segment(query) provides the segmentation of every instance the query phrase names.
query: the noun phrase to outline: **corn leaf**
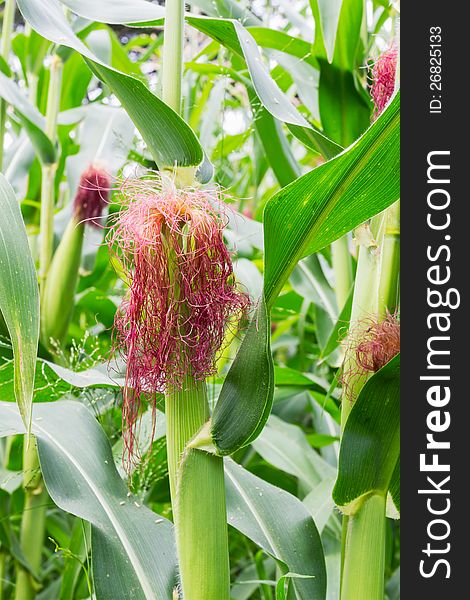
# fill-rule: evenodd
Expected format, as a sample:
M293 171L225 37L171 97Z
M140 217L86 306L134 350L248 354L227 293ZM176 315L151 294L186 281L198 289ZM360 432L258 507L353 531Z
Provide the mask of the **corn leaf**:
M400 417L400 388L399 384L400 364L399 354L374 375L364 386L350 413L343 433L340 451L338 477L332 494L336 503L347 514L354 512L359 499L373 493L384 495L388 492L399 457Z
M285 576L290 571L310 578L294 578L291 583L297 600L324 600L326 595L326 577L324 556L321 541L314 522L304 505L297 498L257 477L230 459L225 459L228 523L243 533L277 560Z
M110 87L140 132L159 167L173 167L175 163L181 166L196 166L203 162L204 156L203 151L195 134L182 118L148 89L141 81L114 69L102 62L74 33L66 18L58 0L18 0L18 6L24 17L34 30L47 39L58 44L64 45L77 51L83 56L94 73Z
M4 177L0 173L0 213L2 217L0 222L0 318L2 314L8 329L13 349L14 361L14 394L24 423L29 434L31 419L31 410L39 332L39 295L36 272L29 246L25 227L18 202L11 187Z
M285 282L299 260L323 248L374 215L382 211L399 198L399 114L400 98L398 93L389 106L361 138L341 154L298 179L284 188L269 200L264 213L265 235L265 294L268 307L271 307Z
M105 434L91 413L81 403L69 401L58 402L35 404L32 431L37 439L41 469L48 492L58 507L90 522L92 526L92 551L93 572L96 596L102 600L113 600L122 597L122 590L137 600L171 600L173 588L176 584L176 558L172 524L138 503L130 496L115 467L111 448ZM13 403L0 402L0 437L25 432L17 409Z

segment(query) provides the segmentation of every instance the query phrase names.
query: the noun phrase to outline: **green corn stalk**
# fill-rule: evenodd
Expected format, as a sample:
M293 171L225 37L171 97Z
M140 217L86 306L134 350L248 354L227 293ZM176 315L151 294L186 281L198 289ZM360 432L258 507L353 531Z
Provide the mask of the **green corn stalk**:
M331 254L333 271L335 276L335 292L339 311L340 313L349 296L353 281L352 263L348 245L348 237L346 235L331 244Z
M42 548L45 532L45 523L46 511L49 497L45 488L40 469L36 441L31 436L29 444L25 444L23 464L23 486L25 497L20 533L20 543L22 551L34 574L38 576L41 565ZM37 596L38 584L31 573L18 563L15 593L15 600L31 600Z
M228 600L230 593L228 542L223 459L207 452L187 446L209 419L209 409L205 382L196 381L188 375L181 390L166 395L168 463L180 577L184 600Z
M230 600L230 582L228 540L223 462L222 458L198 449L189 449L188 444L207 422L210 416L205 382L195 381L188 373L181 390L167 393L165 398L167 422L167 441L170 488L175 528L182 591L185 600ZM181 95L183 63L184 17L184 0L167 0L165 24L163 56L162 91L163 100L177 112L181 112ZM194 172L177 170L176 182L182 182Z
M41 237L39 263L40 265L40 281L43 291L46 278L52 258L53 250L53 223L55 199L55 176L57 168L56 163L42 165L40 227ZM59 110L60 102L62 71L63 64L59 56L54 55L51 60L46 116L45 134L55 143L57 136L57 119Z
M372 316L384 317L388 312L393 313L397 309L400 245L399 202L371 220L370 229L362 228L358 236L360 245L351 319L351 326L354 330L355 336L360 336L360 327L367 327L367 322L362 320ZM341 580L341 600L383 600L384 592L386 499L383 495L373 494L364 500L353 515L343 517ZM352 382L346 382L347 394L343 397L342 408L342 429L344 429L354 400L358 395L369 376L368 374L354 375ZM353 350L347 348L344 366L345 374L355 371L355 358Z

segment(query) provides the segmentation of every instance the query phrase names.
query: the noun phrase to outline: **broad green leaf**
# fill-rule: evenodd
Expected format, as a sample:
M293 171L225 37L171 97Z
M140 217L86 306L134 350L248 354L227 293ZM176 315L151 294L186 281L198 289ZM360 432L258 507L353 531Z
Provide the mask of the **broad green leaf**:
M231 453L255 439L263 428L271 410L274 384L273 377L273 365L270 347L270 320L262 298L241 345L235 362L227 374L215 408L212 417L211 434L218 452L223 455Z
M319 250L395 202L399 196L399 112L400 98L398 93L385 111L356 143L336 157L296 180L269 200L264 213L265 251L265 293L267 305L271 308L277 296L299 260Z
M325 600L326 582L325 565L321 541L314 523L307 510L297 498L257 477L230 459L225 459L228 523L240 531L277 560L283 567L283 574L290 572L314 578L292 580L292 585L298 600Z
M29 434L31 422L31 409L39 334L39 294L36 271L29 246L25 227L17 199L11 187L2 174L0 174L0 212L2 216L0 223L0 309L9 332L13 349L14 363L14 394L24 423Z
M200 164L204 157L202 149L194 133L179 115L157 97L140 81L116 70L103 63L74 33L64 14L61 4L56 0L18 0L18 6L24 17L33 29L49 40L76 50L83 56L94 73L107 84L118 98L140 132L158 165L172 167L176 163L180 166L195 166Z
M365 101L362 94L357 90L354 76L351 72L342 70L334 64L329 64L325 61L321 61L321 70L319 86L319 105L322 127L326 134L331 139L345 147L354 142L366 129L370 122L370 106Z
M400 356L398 355L369 379L361 391L351 411L343 433L339 460L338 477L333 493L334 500L344 513L353 514L362 498L373 493L385 495L389 489L399 456L400 447Z
M216 17L221 16L238 19L243 23L247 25L260 25L261 23L260 19L251 12L244 4L239 2L236 0L195 0L195 5L202 9L205 14Z
M172 524L138 503L130 496L114 465L112 453L107 437L91 413L80 403L68 401L34 404L32 431L37 439L41 469L48 492L55 503L62 509L88 521L92 524L93 572L96 594L99 599L114 600L121 597L123 588L129 596L138 600L171 599L173 587L176 583L176 559ZM1 402L0 407L0 437L25 432L15 404Z
M56 159L56 151L54 145L44 132L45 126L45 120L42 114L33 106L29 102L23 93L14 82L0 71L0 97L4 99L7 103L13 106L39 157L43 163L53 163Z

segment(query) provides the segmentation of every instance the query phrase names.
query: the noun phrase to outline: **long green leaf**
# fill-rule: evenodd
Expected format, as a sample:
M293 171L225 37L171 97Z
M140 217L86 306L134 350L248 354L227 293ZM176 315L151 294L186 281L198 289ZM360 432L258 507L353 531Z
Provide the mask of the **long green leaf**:
M14 394L24 423L29 434L31 422L31 410L39 332L39 295L36 271L29 247L26 231L17 199L11 187L2 174L0 174L0 251L0 309L8 329L13 349L14 361Z
M114 600L122 597L122 590L126 590L128 597L138 600L171 600L173 588L176 584L176 559L172 524L141 505L130 496L115 467L112 452L107 437L91 413L79 402L61 401L51 403L35 404L34 409L32 431L37 439L41 468L47 489L54 502L62 509L86 520L92 524L93 572L96 595L101 600ZM14 403L0 402L0 437L25 432Z
M399 114L400 98L398 93L387 109L356 143L336 157L293 182L271 198L266 207L264 216L265 230L265 294L268 307L272 305L288 277L299 260L319 250L376 214L382 211L399 198Z
M58 0L18 0L18 6L24 17L33 29L49 40L76 50L83 56L96 75L110 86L142 135L158 165L172 167L176 164L180 166L198 166L204 159L203 151L192 129L185 123L183 119L149 90L141 81L114 69L100 61L74 33L66 18Z
M326 577L324 557L321 541L314 523L305 506L295 497L255 476L230 459L225 459L228 522L256 543L283 565L284 575L289 571L300 575L313 577L306 579L293 579L292 584L297 600L324 600L326 593Z
M263 428L271 410L274 384L273 365L270 347L270 322L264 301L260 299L260 305L253 318L238 353L237 358L226 377L216 406L212 416L211 434L216 447L220 454L230 454L255 439Z
M226 19L219 19L203 17L196 17L191 15L186 18L188 23L243 57L246 61L254 89L263 105L270 114L277 119L288 124L293 134L303 141L307 138L312 146L327 158L334 156L340 151L341 147L311 125L302 115L282 91L269 73L263 62L257 45L251 33L237 21Z
M339 461L338 478L333 491L333 497L337 505L347 514L352 514L356 509L360 500L368 494L377 493L385 495L389 489L399 456L400 418L400 356L398 355L369 379L363 388L350 413L342 438Z

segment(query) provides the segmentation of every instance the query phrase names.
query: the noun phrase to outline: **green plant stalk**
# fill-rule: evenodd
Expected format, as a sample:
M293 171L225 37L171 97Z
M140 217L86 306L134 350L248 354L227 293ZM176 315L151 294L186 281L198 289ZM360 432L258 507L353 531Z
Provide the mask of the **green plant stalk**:
M181 97L183 66L184 21L184 0L167 0L165 5L166 9L164 33L162 76L162 97L163 101L179 114L181 113Z
M171 495L175 527L180 576L184 600L230 600L230 581L223 459L202 450L188 447L188 443L209 420L209 409L205 382L195 380L187 375L181 390L166 394L167 441L168 463Z
M389 252L396 249L385 237L388 224L396 226L396 220L388 213L394 207L390 207L387 211L375 216L370 223L370 229L364 228L356 232L359 243L358 261L351 314L350 328L354 330L354 338L360 337L361 327L368 328L367 319L386 314L386 306L384 302L384 294L386 290L397 289L397 282L393 283L394 278L398 275L393 267L395 260L390 260ZM349 380L345 381L341 415L341 429L344 429L353 404L354 399L358 396L369 375L357 368L354 350L346 347L344 366L344 377L348 378L348 373L353 373ZM346 576L346 568L348 559L348 553L358 551L355 547L355 542L350 539L350 517L343 515L342 534L341 573L341 590ZM363 557L362 568L366 569L369 561L369 555L367 551ZM346 600L347 596L341 596L342 600ZM385 512L383 517L385 526ZM355 529L361 526L356 524Z
M4 596L3 591L3 582L5 581L6 577L5 578L6 572L6 556L4 552L0 550L0 600L3 600Z
M384 596L385 539L386 499L383 495L373 494L364 500L362 505L355 515L349 516L348 523L346 547L341 594L341 600L383 600Z
M49 270L42 297L43 303L43 308L41 312L41 342L53 353L58 350L65 340L73 310L75 293L80 265L85 225L72 218L69 222L60 243L55 252Z
M359 244L358 260L351 313L350 330L354 332L354 337L360 337L360 327L368 328L367 319L376 316L379 311L379 288L381 276L381 253L384 225L384 216L381 214L371 220L370 227L364 225L356 231L356 238ZM341 419L341 427L344 428L354 400L358 395L369 375L356 375L356 359L354 349L346 348L344 365L343 369L345 382L344 388L348 391L343 396ZM349 373L353 374L348 382Z
M348 236L343 236L331 244L331 250L333 271L335 276L335 290L338 307L340 313L348 298L353 282L352 263L348 243Z
M55 197L55 176L57 168L57 163L42 165L41 198L40 231L41 237L39 263L40 267L40 282L43 288L52 258L53 250L53 224ZM62 71L62 61L56 54L51 59L46 116L45 132L54 144L57 138L57 120L60 102Z
M385 213L385 226L384 239L382 247L382 257L381 274L379 286L379 318L385 317L387 313L393 314L397 312L399 307L399 285L400 263L400 202L398 201L387 209Z
M25 496L25 500L20 533L20 546L34 574L39 574L41 563L42 550L45 531L45 522L48 497L41 474L35 438L31 437L29 444L25 443L23 465L23 485ZM32 574L25 569L22 565L18 564L15 592L15 600L29 600L35 598L38 586Z
M8 58L11 46L11 42L16 6L16 0L5 0L2 27L2 35L0 45L0 54L3 59L8 62ZM2 99L0 99L0 171L3 171L4 135L5 137L7 103Z

